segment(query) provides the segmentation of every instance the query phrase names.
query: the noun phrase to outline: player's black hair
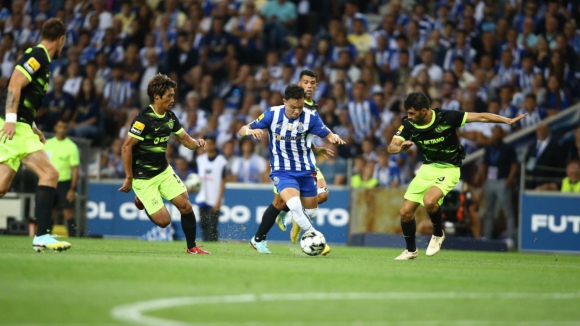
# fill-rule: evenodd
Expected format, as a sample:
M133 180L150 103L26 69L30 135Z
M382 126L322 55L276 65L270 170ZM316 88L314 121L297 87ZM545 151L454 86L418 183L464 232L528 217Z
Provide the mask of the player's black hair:
M152 104L154 101L154 95L159 95L161 98L165 94L167 90L171 88L176 89L177 86L176 82L166 75L159 73L150 80L147 89L147 93Z
M315 78L317 81L318 79L317 75L314 71L307 69L301 71L299 76L299 80L302 79L303 76L307 76Z
M429 109L430 107L430 103L429 99L425 93L421 92L411 92L407 97L404 102L404 107L406 111L410 109L415 109L413 110L419 111L422 109Z
M63 21L57 18L49 18L42 26L41 35L41 39L49 41L55 41L66 34L66 26Z
M285 90L284 95L284 99L287 100L293 99L298 100L303 99L306 97L305 92L303 88L295 84L290 84Z

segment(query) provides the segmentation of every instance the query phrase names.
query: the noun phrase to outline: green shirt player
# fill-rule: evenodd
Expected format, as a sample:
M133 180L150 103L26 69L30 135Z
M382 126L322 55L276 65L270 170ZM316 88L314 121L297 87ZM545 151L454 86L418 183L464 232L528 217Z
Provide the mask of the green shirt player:
M210 254L196 245L196 220L186 187L168 163L166 157L167 143L173 133L183 145L189 149L194 150L200 147L206 147L203 139L194 140L185 132L171 108L174 103L175 90L177 86L175 81L163 74L158 74L149 81L147 91L151 104L142 110L132 122L127 138L122 147L122 159L126 175L123 186L118 190L126 193L133 189L136 195L135 204L140 210L144 209L151 221L160 227L165 228L171 223L171 217L163 202L162 198L169 200L177 207L181 214L181 224L186 237L188 254Z
M442 228L442 216L440 206L445 195L458 183L460 176L460 167L465 154L457 135L456 128L463 127L465 123L477 122L514 124L526 116L524 114L512 119L489 113L475 113L451 110L431 109L428 97L423 92L414 92L409 94L403 104L407 114L388 148L388 153L395 154L408 150L414 143L422 151L425 161L410 184L404 196L405 200L400 210L402 231L406 241L406 250L395 260L409 260L417 258L418 252L415 242L416 225L414 217L415 210L421 205L425 207L433 224L433 234L426 252L426 256L433 256L439 251L445 238Z
M34 124L37 109L41 107L42 101L47 91L50 75L50 64L51 60L59 57L65 41L66 26L60 19L52 18L44 23L41 30L41 42L37 46L28 49L18 60L0 104L0 197L4 196L8 190L21 161L39 177L39 184L36 191L35 202L35 212L37 227L36 235L33 240L33 249L40 252L46 249L65 250L70 248L70 243L56 240L50 236L51 215L59 174L44 151L44 135Z
M261 253L269 253L265 239L267 233L273 225L275 221L282 231L286 231L285 216L289 210L274 186L274 199L272 203L266 210L262 218L262 222L259 227L254 238L256 242L255 250ZM304 89L306 96L304 103L304 108L312 110L317 110L318 106L312 98L313 95L318 85L317 80L317 74L311 70L302 70L297 85ZM323 176L318 167L316 167L318 195L317 196L318 204L322 204L328 200L328 194L327 185ZM292 219L292 228L290 232L290 237L292 244L297 242L301 232L300 226ZM315 154L334 155L332 151L323 147L317 147L312 144L312 149ZM330 248L327 244L321 255L326 255L330 252ZM309 218L313 219L316 217L316 213Z

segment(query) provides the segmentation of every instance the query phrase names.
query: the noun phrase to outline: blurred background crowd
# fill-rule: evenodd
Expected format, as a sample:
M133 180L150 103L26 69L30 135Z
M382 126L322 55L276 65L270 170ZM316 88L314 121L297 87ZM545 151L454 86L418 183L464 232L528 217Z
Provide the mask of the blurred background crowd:
M235 132L271 106L282 104L282 94L287 84L296 83L302 69L312 69L318 76L318 88L314 95L321 115L328 127L349 143L337 149L319 139L317 144L332 147L338 154L332 159L319 158L318 163L329 184L363 187L399 187L409 183L422 157L415 150L390 156L385 150L401 122L403 100L409 91L421 91L429 95L433 107L471 112L492 112L509 118L526 111L529 115L514 128L504 125L496 140L525 127L532 126L572 105L580 93L580 4L572 0L527 1L523 0L431 0L425 1L377 0L91 0L0 0L1 62L0 88L4 89L16 61L25 49L39 42L39 29L47 18L60 17L68 27L64 56L52 62L52 77L48 93L37 115L37 124L43 131L51 131L61 117L70 121L70 135L91 139L95 160L91 165L91 176L102 178L124 177L121 159L121 146L130 123L138 111L149 104L146 89L148 81L159 72L166 73L179 83L173 110L191 137L214 136L220 153L228 160L229 181L269 183L267 138L260 142L241 142ZM461 140L468 153L494 143L493 126L475 123L460 130ZM173 141L168 148L167 157L183 177L195 169L195 158L202 151L192 152ZM559 166L578 159L580 136L556 153ZM486 180L473 174L472 183Z

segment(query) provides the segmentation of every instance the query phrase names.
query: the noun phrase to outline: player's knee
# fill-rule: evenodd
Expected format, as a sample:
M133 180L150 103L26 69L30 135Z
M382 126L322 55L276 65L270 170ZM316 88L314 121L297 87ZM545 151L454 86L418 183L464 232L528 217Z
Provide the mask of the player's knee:
M161 218L155 223L159 226L159 227L164 228L168 226L171 222L171 220L169 216Z
M0 198L3 198L5 196L9 189L4 187L3 187L1 188L0 189Z
M45 182L56 185L58 181L59 177L59 173L54 167L50 166L44 171L43 175L39 176L40 179Z
M406 210L408 209L402 208L401 208L399 212L401 219L404 222L408 222L412 220L414 215L413 212Z
M425 208L427 211L428 212L434 212L437 210L438 206L438 201L437 199L429 198L425 198L424 201Z
M177 207L181 214L186 214L191 212L192 210L192 206L189 200L187 200L182 203L180 203Z
M329 194L326 192L322 192L317 195L318 203L319 204L321 204L327 201L329 197Z

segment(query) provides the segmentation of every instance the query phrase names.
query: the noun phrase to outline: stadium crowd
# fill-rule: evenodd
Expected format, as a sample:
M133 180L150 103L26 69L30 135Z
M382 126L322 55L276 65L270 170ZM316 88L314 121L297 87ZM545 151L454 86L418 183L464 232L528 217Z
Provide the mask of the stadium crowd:
M413 150L393 156L385 150L401 121L403 100L409 91L421 91L429 95L433 107L455 110L496 113L508 117L527 111L528 116L515 128L503 126L504 136L516 130L538 124L545 118L568 108L580 93L580 6L577 1L471 0L390 1L314 0L91 0L15 0L0 2L0 28L2 32L0 88L4 89L16 60L26 49L39 42L39 27L49 17L59 17L68 24L65 55L51 63L52 75L49 91L37 115L37 124L43 131L51 131L60 118L70 120L70 136L90 138L95 151L101 151L100 164L92 164L92 174L107 178L125 177L121 160L121 146L136 112L150 104L146 92L147 82L158 72L166 73L179 83L174 110L188 133L195 138L213 135L222 154L228 161L229 181L269 182L267 138L260 142L241 142L235 133L243 125L253 120L269 107L282 104L282 94L287 84L296 83L302 69L312 69L318 76L318 87L314 95L320 114L329 128L349 143L337 149L319 139L317 144L334 148L339 155L331 159L318 158L318 164L329 184L350 184L355 187L397 187L410 182L421 156ZM467 154L493 143L492 126L473 122L459 132ZM195 158L201 151L194 153L173 142L166 153L170 162L185 175L195 167ZM579 142L572 142L571 159L577 159ZM352 171L346 166L349 158L353 160Z

